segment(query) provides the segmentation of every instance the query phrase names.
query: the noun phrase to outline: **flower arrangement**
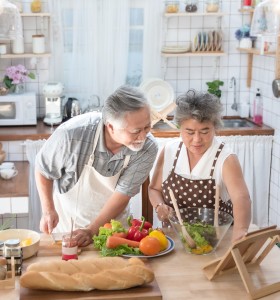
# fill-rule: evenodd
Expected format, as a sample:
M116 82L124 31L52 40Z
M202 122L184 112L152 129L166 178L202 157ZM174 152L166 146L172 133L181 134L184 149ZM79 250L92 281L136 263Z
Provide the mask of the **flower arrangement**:
M250 33L250 26L247 24L246 24L240 28L241 29L236 30L235 35L236 39L240 41L243 38L251 38Z
M8 89L12 90L18 84L20 84L26 82L27 78L35 79L35 77L34 73L30 72L28 72L26 68L22 65L18 65L16 66L11 66L7 68L6 69L4 76L3 82Z

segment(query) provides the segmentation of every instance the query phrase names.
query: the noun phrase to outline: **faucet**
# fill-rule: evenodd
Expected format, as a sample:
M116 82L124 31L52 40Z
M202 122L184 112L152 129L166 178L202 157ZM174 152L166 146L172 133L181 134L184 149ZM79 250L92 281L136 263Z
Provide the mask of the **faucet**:
M232 84L233 82L234 94L234 101L231 107L232 109L237 111L238 105L237 107L236 96L236 78L233 76L231 79L230 84L230 88L232 88Z

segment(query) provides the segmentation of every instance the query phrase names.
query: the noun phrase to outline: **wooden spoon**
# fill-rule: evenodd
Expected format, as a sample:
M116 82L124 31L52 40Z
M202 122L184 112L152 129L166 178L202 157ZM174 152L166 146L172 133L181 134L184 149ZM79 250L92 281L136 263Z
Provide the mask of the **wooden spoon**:
M176 214L177 217L180 225L181 225L183 237L184 237L186 241L190 248L196 248L196 244L194 240L191 237L187 231L186 228L183 223L179 209L173 192L170 188L169 191L169 193L175 210Z

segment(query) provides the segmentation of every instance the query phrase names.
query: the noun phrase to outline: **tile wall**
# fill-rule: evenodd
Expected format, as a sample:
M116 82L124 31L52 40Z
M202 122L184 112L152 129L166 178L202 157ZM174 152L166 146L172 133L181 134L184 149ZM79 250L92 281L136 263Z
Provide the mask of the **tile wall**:
M239 102L248 102L253 103L254 95L257 88L261 89L264 105L264 123L274 128L275 132L272 154L270 193L270 223L280 225L280 109L280 99L273 96L271 85L275 71L275 58L271 56L254 56L251 89L246 86L248 58L246 54L240 54L237 49L238 43L234 36L235 31L243 24L250 22L250 14L241 14L238 10L241 6L241 2L234 0L222 0L220 7L225 14L221 20L221 25L224 35L223 47L226 55L217 59L213 57L177 58L162 59L162 77L172 85L177 96L190 88L201 90L207 90L206 81L219 78L224 81L221 100L225 108L224 114L229 116L238 114L231 107L234 95L233 89L229 89L229 81L234 76L237 81L237 98ZM218 25L217 20L212 17L208 18L204 17L192 18L174 17L167 22L163 22L163 44L182 44L192 41L195 34L203 28L216 29ZM34 61L27 59L0 59L0 78L6 66L19 63L26 65L29 70L36 72L36 80L28 82L26 86L28 91L37 91L37 98L38 115L44 116L44 102L41 95L41 90L44 82L49 81L48 58L38 60L34 66ZM21 141L3 142L3 148L8 154L7 160L26 160L25 149ZM24 35L27 47L31 47L31 35L42 28L42 21L30 17L24 19ZM28 12L30 1L24 1L24 7ZM200 0L198 9L203 9L204 2ZM184 4L181 0L181 10L185 9Z

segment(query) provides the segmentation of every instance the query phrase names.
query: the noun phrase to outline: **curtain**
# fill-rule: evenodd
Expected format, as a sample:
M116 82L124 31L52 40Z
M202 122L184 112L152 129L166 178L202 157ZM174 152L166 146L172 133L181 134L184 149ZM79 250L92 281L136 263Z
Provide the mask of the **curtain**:
M269 198L270 171L273 136L217 136L218 140L223 141L232 147L232 149L237 155L240 162L246 184L248 188L252 202L252 223L260 227L264 227L268 226ZM166 143L173 138L158 138L157 140L159 144L159 150L158 155ZM153 216L155 226L161 226L161 222L159 221L155 212ZM154 173L152 169L151 174Z
M119 0L115 1L107 0L93 0L89 1L85 0L76 1L72 0L49 0L50 11L53 16L53 41L52 50L53 54L52 77L56 80L62 81L65 85L66 89L74 95L79 94L83 96L88 97L93 94L99 95L101 99L105 99L110 94L118 87L125 83L127 67L127 63L129 34L129 0Z
M26 140L25 142L27 159L29 162L29 229L32 230L40 232L40 221L42 213L41 206L41 204L36 185L35 180L35 158L37 154L45 142L45 140L37 140L35 141L31 140Z

